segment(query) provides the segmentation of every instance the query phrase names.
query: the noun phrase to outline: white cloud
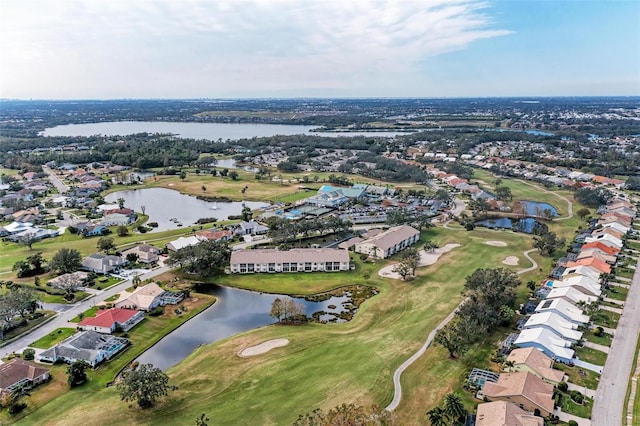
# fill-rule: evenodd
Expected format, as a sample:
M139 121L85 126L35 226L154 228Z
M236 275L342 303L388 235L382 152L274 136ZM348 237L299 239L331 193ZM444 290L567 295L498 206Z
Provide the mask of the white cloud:
M265 96L325 89L344 94L387 94L380 86L399 87L419 78L418 64L432 56L466 48L475 41L510 34L505 30L494 28L487 3L473 0L391 1L356 0L292 0L174 1L0 0L0 97L180 97Z

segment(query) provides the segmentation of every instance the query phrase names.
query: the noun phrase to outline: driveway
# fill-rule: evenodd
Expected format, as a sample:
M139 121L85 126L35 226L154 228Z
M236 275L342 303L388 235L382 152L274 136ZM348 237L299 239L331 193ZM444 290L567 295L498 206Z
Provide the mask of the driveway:
M636 270L629 291L622 315L618 324L599 383L592 413L592 421L594 425L623 425L624 401L634 358L640 325L640 271Z

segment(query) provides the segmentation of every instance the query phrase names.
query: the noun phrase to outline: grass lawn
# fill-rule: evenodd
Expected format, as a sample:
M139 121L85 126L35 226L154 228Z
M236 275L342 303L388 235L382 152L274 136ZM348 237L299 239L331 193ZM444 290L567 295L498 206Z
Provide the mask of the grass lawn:
M606 353L590 348L585 347L581 347L576 349L576 357L581 360L600 366L604 366L607 357Z
M583 335L583 339L584 339L590 342L606 346L611 346L612 338L613 338L609 333L604 333L600 336L595 335L593 330L586 330Z
M48 335L41 338L29 344L29 346L40 349L48 349L72 335L78 331L72 328L58 328L52 332Z
M631 396L631 387L632 383L631 381L635 373L636 368L638 360L638 356L640 351L640 339L636 346L636 352L634 358L627 388L627 393L625 398L625 402L624 406L626 411L629 404L629 400ZM633 419L635 420L633 424L637 424L640 417L640 389L636 388L635 397L633 403Z
M578 404L573 401L568 393L562 393L562 397L560 406L563 412L584 418L590 418L593 405L593 399L585 396L584 397L582 404Z
M363 283L378 286L380 294L365 302L351 322L331 325L313 324L302 326L271 326L248 332L198 349L179 365L169 370L171 382L180 388L151 411L126 408L113 388L103 389L72 400L68 395L28 416L25 424L46 424L62 411L66 413L65 425L81 424L91 417L99 424L105 411L111 413L107 421L113 424L142 422L146 423L179 424L204 412L221 424L237 424L239 413L259 424L291 424L299 414L320 407L328 409L344 402L386 405L392 398L391 376L395 368L420 347L427 335L460 301L464 278L479 267L502 266L501 261L508 255L520 253L531 246L530 238L519 234L487 230L455 231L438 228L423 233L423 237L440 243L457 242L462 246L442 256L440 263L419 270L418 277L407 282L379 278L376 273L382 264L358 264L358 269L351 273L327 274L335 283L321 279L311 285L332 288L341 285ZM497 337L482 345L476 346L461 360L449 361L443 348L430 348L419 362L419 370L405 375L403 404L398 415L403 425L424 423L424 413L428 405L436 405L446 390L461 386L461 379L472 364L486 365ZM291 344L258 357L240 358L236 355L241 349L269 339L287 337ZM278 288L277 277L285 276L273 274L261 287L262 291L281 291L294 286L288 280ZM296 294L305 291L314 274L298 275ZM223 283L247 285L248 279L233 276ZM508 247L495 247L484 244L488 240L503 240ZM417 388L431 392L425 400ZM211 374L214 370L225 374Z
M104 290L123 281L123 279L116 277L110 276L106 276L100 278L96 280L96 283L94 287L97 290Z
M56 314L54 311L49 311L43 310L39 311L45 315L34 320L28 321L27 325L23 327L19 327L15 329L8 331L5 335L5 342L6 342L24 333L26 333L41 324L47 321L48 319ZM0 347L4 345L5 344L0 344Z
M606 297L617 300L624 301L626 300L629 289L621 287L615 286L611 286L606 292Z
M590 370L582 369L576 366L572 367L561 363L554 363L553 367L557 369L561 370L567 374L569 378L569 382L579 386L585 387L589 389L596 390L597 388L600 376L599 374Z
M598 310L591 316L591 320L597 327L597 325L609 328L613 328L613 329L617 328L618 320L619 322L620 315L614 312L607 311L603 310Z
M82 319L90 317L94 317L99 308L98 306L93 306L82 313L71 319L70 322L77 323L78 323L83 320Z

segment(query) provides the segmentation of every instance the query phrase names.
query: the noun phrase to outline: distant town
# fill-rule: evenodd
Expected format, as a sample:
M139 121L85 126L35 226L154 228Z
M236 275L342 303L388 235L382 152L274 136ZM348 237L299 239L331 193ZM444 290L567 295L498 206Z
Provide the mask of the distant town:
M640 420L638 337L640 330L640 261L640 99L631 97L562 98L400 99L281 99L58 101L0 101L0 424L137 424L448 425L631 425Z

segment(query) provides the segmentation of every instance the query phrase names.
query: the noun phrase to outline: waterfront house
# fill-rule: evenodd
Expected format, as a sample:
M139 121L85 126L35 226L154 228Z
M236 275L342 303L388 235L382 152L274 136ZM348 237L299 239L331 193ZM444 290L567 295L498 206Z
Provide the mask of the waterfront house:
M140 287L139 287L132 292L123 292L118 300L114 304L115 307L147 311L151 310L156 307L162 305L162 296L165 292L157 283L150 283Z
M98 333L94 331L85 331L74 335L66 339L62 342L47 350L38 355L39 361L52 363L61 362L72 363L80 360L86 362L93 368L103 361L110 359L129 345L129 339L118 337Z
M348 250L323 248L311 249L301 248L288 250L266 249L244 250L236 250L231 253L230 268L231 273L258 273L265 272L269 273L282 272L349 271L350 265Z
M135 310L119 308L112 308L104 310L98 310L95 317L88 317L83 319L77 326L83 330L91 330L105 334L110 334L119 329L126 332L144 319L144 312Z

